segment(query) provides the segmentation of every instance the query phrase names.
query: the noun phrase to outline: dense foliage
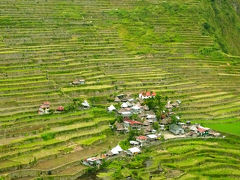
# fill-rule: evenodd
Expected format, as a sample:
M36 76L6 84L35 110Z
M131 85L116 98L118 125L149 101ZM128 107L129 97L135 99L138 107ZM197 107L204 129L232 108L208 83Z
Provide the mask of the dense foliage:
M205 21L202 25L204 31L208 33L214 37L221 50L227 53L235 55L240 55L240 35L239 37L240 31L240 2L237 0L202 0L202 8L200 13L201 13L205 20Z

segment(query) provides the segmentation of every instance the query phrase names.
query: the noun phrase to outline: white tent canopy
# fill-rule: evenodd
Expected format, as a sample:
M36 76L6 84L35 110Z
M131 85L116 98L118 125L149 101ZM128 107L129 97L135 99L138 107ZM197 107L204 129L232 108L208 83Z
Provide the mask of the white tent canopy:
M136 153L140 153L141 151L138 147L134 147L127 150L129 151L133 154Z
M116 110L116 109L114 105L112 105L108 107L108 111L112 111Z
M123 151L121 147L118 145L116 147L111 150L111 153L114 155L116 155Z
M130 144L133 145L139 145L139 142L135 141L130 141Z
M88 104L87 100L83 100L85 101L81 104L85 107L90 107L89 102Z
M127 108L128 106L128 104L127 103L123 103L121 106L121 108Z
M147 117L147 119L155 119L156 117L156 115L154 115L148 114Z
M134 110L140 110L140 107L136 105L135 105L131 108Z
M154 134L147 135L147 137L151 139L156 139L158 137Z

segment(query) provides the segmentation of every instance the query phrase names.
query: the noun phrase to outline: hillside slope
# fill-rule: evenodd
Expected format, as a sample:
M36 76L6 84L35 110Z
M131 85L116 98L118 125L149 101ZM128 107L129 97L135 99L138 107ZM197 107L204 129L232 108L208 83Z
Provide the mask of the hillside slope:
M215 37L216 41L220 46L220 47L224 52L235 55L240 55L240 1L238 0L231 0L227 1L223 0L216 0L212 1L206 0L202 0L201 5L202 3L202 12L201 12L206 21L203 25L204 28L206 32L210 33L211 35Z
M183 103L179 112L183 121L189 120L202 123L224 132L240 136L240 131L235 128L239 123L240 112L239 99L240 76L239 71L240 67L239 58L235 57L225 57L218 48L212 34L204 34L202 24L205 22L201 13L202 2L197 0L160 1L152 0L75 0L67 2L63 0L40 0L36 1L16 0L1 0L0 5L0 29L1 33L0 50L0 136L0 169L1 175L12 177L17 176L32 176L28 179L44 174L77 177L84 168L80 165L80 161L87 156L103 151L116 144L121 137L115 138L108 131L108 122L114 118L104 112L114 94L122 92L136 93L148 89L167 96L172 100L181 99ZM37 114L38 107L44 101L51 101L51 109L56 109L60 104L70 109L66 113L41 116ZM84 99L88 99L95 108L85 111L80 111L75 107ZM78 78L87 80L84 86L72 86L68 84ZM227 39L224 45L231 41Z

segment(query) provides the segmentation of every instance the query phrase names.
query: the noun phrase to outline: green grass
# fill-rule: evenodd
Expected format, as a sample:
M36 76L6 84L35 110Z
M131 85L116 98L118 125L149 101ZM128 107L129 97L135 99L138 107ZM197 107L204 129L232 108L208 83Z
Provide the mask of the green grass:
M204 125L213 129L217 129L215 130L223 132L225 133L228 133L234 135L240 136L240 123L238 120L237 122L223 123L204 123Z

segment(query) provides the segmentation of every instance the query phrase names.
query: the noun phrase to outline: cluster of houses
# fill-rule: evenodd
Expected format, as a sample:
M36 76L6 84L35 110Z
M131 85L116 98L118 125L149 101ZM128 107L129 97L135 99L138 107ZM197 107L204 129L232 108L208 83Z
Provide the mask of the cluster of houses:
M91 157L83 160L82 163L83 165L90 166L95 166L99 167L102 163L103 160L106 159L106 155L104 154L101 155L97 157Z
M108 153L104 154L99 157L91 157L83 161L83 164L89 166L97 166L102 164L102 160L116 156L126 156L124 155L132 156L141 153L141 147L149 144L156 141L160 139L161 134L156 135L154 134L150 134L145 136L143 135L141 135L134 138L136 139L129 142L131 146L131 147L126 150L123 150L120 145L118 145L110 150Z
M157 131L160 129L163 133L166 129L177 137L181 137L177 135L186 135L183 137L203 137L208 136L219 137L221 134L210 129L197 124L192 125L190 121L188 121L185 123L180 122L180 117L174 114L174 109L180 106L181 102L182 101L178 100L174 102L168 101L162 114L159 120L155 113L150 110L148 106L144 105L144 100L150 98L154 98L157 94L153 92L143 92L139 94L138 98L133 98L129 95L121 94L117 96L114 101L119 104L115 106L112 104L106 109L110 112L115 112L117 115L122 116L122 122L115 122L112 128L121 133L128 133L132 129L138 130L142 132L141 135L134 137L135 139L128 142L131 146L128 150L123 150L120 145L118 145L105 154L100 157L92 157L84 160L83 163L88 166L96 166L101 165L103 159L110 158L114 156L128 155L132 156L141 153L141 147L149 145L160 140L163 135ZM158 130L154 129L153 123L157 122ZM174 117L178 120L173 122L172 117Z
M175 113L173 112L173 108L179 107L181 103L180 99L175 102L168 101L166 105L166 111L162 112L161 120L159 122L156 115L152 110L150 110L148 106L143 103L145 99L152 98L156 96L156 92L143 92L139 94L138 98L133 98L129 95L120 94L115 98L115 102L120 103L120 107L119 111L114 105L110 105L108 108L109 113L110 112L115 111L119 115L123 117L123 122L116 122L115 125L116 131L121 132L128 132L130 128L133 129L143 130L144 131L144 135L146 135L150 133L156 133L156 131L152 126L154 122L158 122L161 130L164 130L166 125L168 125L172 123L172 117ZM133 116L133 115L137 116L137 120L133 120L129 118ZM176 116L175 115L176 119L180 120L180 116Z
M49 114L50 112L50 102L46 101L47 102L43 102L40 106L38 110L38 114L40 115ZM64 111L64 107L63 106L59 106L56 110L56 111L54 112L59 113Z
M212 129L205 127L204 127L199 124L194 124L192 125L190 121L185 122L187 123L178 122L180 123L174 124L169 125L169 131L175 135L181 135L185 134L187 138L188 137L205 137L209 136L214 137L220 137L221 134L212 130Z
M40 115L49 114L50 112L50 102L46 101L47 102L43 102L39 107L38 110L38 114ZM81 103L83 109L89 109L90 107L90 105L87 100L83 100L85 101ZM55 112L56 113L60 113L64 111L64 107L62 106L58 106L58 107Z
M38 114L42 115L45 114L49 114L50 112L50 102L46 101L47 102L43 102L40 106L38 110Z
M186 132L186 136L194 137L205 136L203 137L209 136L216 137L220 137L221 134L212 130L212 129L205 127L204 127L199 124L195 124L193 125L182 123L182 127L185 131Z
M76 79L78 80L74 80L74 81L69 84L71 85L84 85L85 84L85 80L83 79Z
M102 155L99 157L92 157L85 159L82 163L88 166L99 166L102 164L102 160L113 156L120 155L133 155L141 153L141 147L151 144L157 141L162 137L162 133L159 133L159 128L162 132L167 129L170 132L175 135L184 135L187 137L210 136L219 137L220 133L214 131L208 128L201 126L197 124L192 125L190 121L188 121L185 123L179 122L180 117L174 114L174 109L180 106L181 102L182 101L178 100L174 102L168 101L165 106L165 110L162 111L161 117L157 118L156 114L145 105L144 100L150 98L154 98L157 94L154 92L141 92L137 98L133 98L129 95L121 94L117 96L114 101L118 104L117 108L112 104L106 109L110 112L115 112L118 116L122 117L122 122L117 122L111 127L120 133L128 133L132 129L139 130L141 135L135 137L135 139L130 141L131 148L124 150L118 145L112 149L107 153ZM41 104L37 112L41 115L50 113L50 102L46 101ZM90 105L86 100L81 103L83 109L90 109ZM63 112L65 107L59 106L56 110L56 112ZM80 81L71 84L75 85L83 83L84 82L79 80ZM173 121L173 116L177 120ZM158 128L155 127L157 123Z
M212 136L216 137L221 134L215 132L208 128L205 128L197 124L193 125L192 126L190 120L185 123L179 122L181 117L175 115L174 108L178 108L180 106L181 102L179 99L174 102L168 101L165 106L165 110L163 110L160 119L157 119L156 114L152 111L143 103L145 99L151 98L156 96L156 92L143 92L139 94L138 98L133 98L129 95L120 94L115 98L115 102L120 104L120 109L118 110L113 104L108 107L109 112L115 111L119 115L123 117L123 122L116 122L114 126L117 132L127 132L131 129L143 130L143 135L147 135L151 134L156 133L156 129L153 128L153 123L158 121L159 129L164 130L168 129L172 134L177 135L183 135L196 137L199 136ZM130 119L133 115L137 115L137 119ZM177 120L173 121L173 116Z

